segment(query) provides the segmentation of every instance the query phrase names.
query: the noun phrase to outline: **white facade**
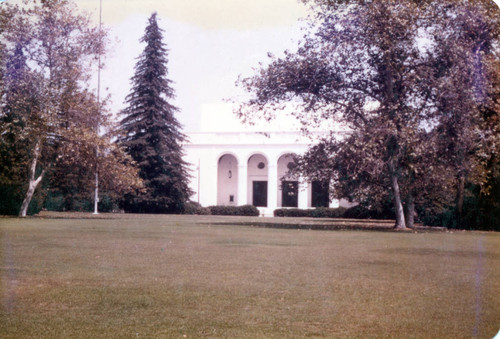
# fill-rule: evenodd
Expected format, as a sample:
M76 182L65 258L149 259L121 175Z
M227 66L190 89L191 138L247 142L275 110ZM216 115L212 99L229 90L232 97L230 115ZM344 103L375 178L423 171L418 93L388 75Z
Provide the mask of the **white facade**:
M188 134L190 142L184 145L185 157L186 161L191 164L192 179L189 187L196 193L190 198L204 206L219 205L238 205L253 204L258 207L262 215L271 216L276 208L289 207L308 208L312 207L313 194L311 184L297 178L291 178L286 176L289 164L292 160L291 154L303 154L311 143L297 132L268 132L264 133L254 132L201 132ZM284 204L282 180L299 186L295 193L292 186L291 196L297 194L288 205ZM328 204L332 207L338 207L338 201L334 201Z
M272 216L275 209L283 207L311 208L319 205L323 206L338 207L340 201L325 199L325 193L318 183L309 183L304 180L287 176L288 168L293 165L293 154L303 154L312 143L311 139L302 135L290 120L250 127L239 124L230 112L217 106L218 113L206 112L202 115L202 125L205 131L187 134L189 141L184 145L185 159L190 165L191 175L190 188L196 193L190 198L203 206L222 205L242 205L249 204L257 206L263 216ZM323 133L317 133L319 137Z

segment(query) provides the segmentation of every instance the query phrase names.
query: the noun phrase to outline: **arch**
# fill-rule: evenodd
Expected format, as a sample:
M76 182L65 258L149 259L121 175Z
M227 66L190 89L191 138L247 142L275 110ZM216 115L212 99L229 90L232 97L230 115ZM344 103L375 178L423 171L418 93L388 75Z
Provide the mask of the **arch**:
M278 157L278 161L281 157L290 155L291 156L297 156L297 153L296 153L292 151L283 151L279 153L277 159Z
M247 162L247 201L255 206L262 207L267 207L268 203L268 188L269 166L268 158L263 153L255 153L250 155L249 156Z
M217 167L217 205L237 205L238 201L238 160L235 155L229 153L225 153L218 158Z
M282 153L278 158L277 164L278 168L278 178L279 180L288 179L296 179L295 177L291 177L288 173L290 169L289 166L293 166L294 165L289 165L290 163L295 164L293 157L297 155L296 154L292 152L287 152L289 153Z
M295 176L291 176L289 173L290 170L295 163L293 157L296 154L288 152L290 153L284 153L279 157L277 162L278 172L278 180L277 203L278 207L298 207L299 183L299 179Z
M253 156L257 156L258 155L263 157L266 161L267 162L269 162L269 156L262 152L258 151L254 151L250 153L249 153L246 158L247 160L247 164Z
M216 158L218 162L219 162L222 157L226 155L230 155L234 157L239 164L240 162L240 155L237 154L237 153L230 151L224 151L219 153Z

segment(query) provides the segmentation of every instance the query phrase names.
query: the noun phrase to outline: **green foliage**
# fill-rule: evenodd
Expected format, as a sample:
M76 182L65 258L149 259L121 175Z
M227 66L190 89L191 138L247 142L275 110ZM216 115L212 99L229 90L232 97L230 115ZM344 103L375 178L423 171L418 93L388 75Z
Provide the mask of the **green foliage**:
M357 205L350 208L345 211L342 218L355 219L374 219L393 220L395 219L395 215L393 210L388 208L384 209L371 209L361 205Z
M210 209L205 207L202 207L199 203L190 201L185 204L183 214L196 215L210 215Z
M211 215L223 215L244 216L259 216L259 210L255 206L251 205L244 205L240 206L212 206L208 207Z
M324 218L336 218L359 219L387 219L394 220L395 216L393 211L389 209L381 210L383 209L370 209L360 205L349 208L340 207L338 208L327 208L303 209L298 209L294 208L290 209L282 208L284 209L277 209L273 212L275 217L301 217Z
M18 185L12 184L2 184L0 187L1 194L0 195L0 215L17 215L19 211L19 207L21 204L23 197L22 187Z
M452 0L436 1L384 0L362 1L310 0L315 15L311 16L310 30L295 52L286 51L282 58L273 57L251 77L240 79L238 84L252 95L235 113L248 121L256 118L273 119L290 101L301 107L293 113L307 131L313 131L324 122L339 122L350 131L347 135L329 134L299 160L298 171L309 179L335 182L332 191L336 198L347 198L374 206L388 199L392 201L398 229L413 225L416 209L456 202L458 225L462 211L465 182L484 184L488 173L484 164L500 149L498 134L498 100L500 59L498 53L500 30L499 10L488 1L465 2ZM423 46L423 39L429 43Z
M312 209L303 209L289 208L291 209L285 208L281 208L283 209L278 209L274 210L273 215L276 217L312 217Z
M111 141L111 135L101 136L98 132L99 128L109 130L110 124L109 117L105 113L104 103L98 102L89 83L95 71L95 63L104 52L104 33L91 25L89 17L79 14L74 4L68 0L25 2L20 6L7 2L2 4L0 14L0 30L2 34L0 51L0 186L20 187L24 190L19 209L19 216L25 216L30 209L39 209L41 204L37 199L31 208L30 203L40 189L53 189L64 195L66 201L63 205L71 205L68 201L84 201L89 188L94 186L94 173L101 169L104 186L121 194L129 189L139 186L136 172L131 161ZM80 209L86 208L77 203L73 208ZM12 196L12 201L18 201L17 196Z
M342 218L344 215L347 209L343 207L334 208L330 208L320 207L321 208L316 208L312 210L312 212L311 216L315 218Z
M500 231L500 178L497 177L491 180L492 190L489 194L482 193L478 185L467 185L465 195L463 208L464 212L459 223L454 205L445 206L440 212L429 213L425 210L418 214L424 224L432 226L442 226L454 229L454 228L470 230Z
M155 13L149 18L149 22L141 41L147 44L135 67L135 73L132 79L132 89L126 100L128 106L122 113L124 117L120 123L120 129L121 135L118 142L138 165L140 176L144 182L145 189L126 194L121 204L126 211L140 213L177 213L183 211L191 193L188 184L189 175L187 169L187 164L183 159L183 152L181 146L186 137L181 131L181 126L174 115L179 110L169 102L175 97L168 75L167 64L167 49L163 41L162 30L158 27Z
M49 190L43 204L43 208L48 211L56 211L61 212L65 211L82 212L92 212L94 209L94 204L93 197L90 193L86 196L82 195L72 195L64 194L56 190ZM100 199L98 205L99 212L118 212L118 201L109 195L104 193L100 195Z

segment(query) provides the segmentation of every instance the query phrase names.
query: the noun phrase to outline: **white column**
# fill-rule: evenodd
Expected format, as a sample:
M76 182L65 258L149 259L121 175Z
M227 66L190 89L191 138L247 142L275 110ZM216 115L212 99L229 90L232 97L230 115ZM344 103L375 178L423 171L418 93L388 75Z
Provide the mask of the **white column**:
M216 205L217 201L218 187L217 188L218 180L218 171L217 160L206 166L202 165L200 181L200 203L204 206L209 206Z
M338 208L340 206L339 201L338 199L332 199L329 204L329 207L332 208Z
M268 168L268 205L267 207L271 215L277 207L277 203L278 181L278 170L276 161L269 161Z
M304 182L302 178L301 177L299 181L298 198L298 208L303 209L309 208L308 207L308 197L309 189L308 191L309 186L307 182Z
M243 164L239 164L238 167L238 184L237 203L239 205L243 205L247 204L247 164L246 162Z

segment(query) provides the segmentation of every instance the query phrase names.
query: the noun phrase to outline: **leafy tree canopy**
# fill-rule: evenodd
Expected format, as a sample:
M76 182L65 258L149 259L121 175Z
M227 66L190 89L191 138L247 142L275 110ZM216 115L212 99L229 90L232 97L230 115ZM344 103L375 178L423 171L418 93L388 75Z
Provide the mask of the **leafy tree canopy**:
M58 173L51 185L56 186L73 171L78 171L77 167L90 178L99 167L106 168L117 184L112 188L119 192L141 184L134 169L122 151L112 144L109 136L101 136L98 132L98 126L105 128L109 125L108 117L88 87L98 56L104 53L104 33L91 25L88 17L78 14L74 5L69 0L54 0L40 3L33 1L25 1L22 7L6 3L2 4L2 18L9 18L0 22L2 33L1 50L5 57L1 66L2 96L0 100L0 154L3 164L9 167L8 171L2 172L0 184L15 185L15 196L22 199L18 215L25 216L34 193L48 174ZM67 171L60 171L63 166L67 166Z
M340 122L350 133L343 139L334 133L300 160L299 170L308 176L320 176L324 179L332 179L337 196L363 200L371 195L372 201L381 201L389 194L394 203L398 227L412 226L416 201L419 205L440 199L454 187L457 192L457 205L463 190L465 178L484 180L484 161L495 154L498 143L483 113L485 109L498 115L498 107L492 97L498 90L498 49L499 17L491 2L483 1L466 2L458 1L339 1L319 0L310 2L315 12L310 18L309 30L295 52L286 52L283 58L271 57L269 66L262 67L255 76L239 80L239 85L251 93L251 98L240 107L237 114L247 120L258 118L272 119L287 103L296 105L295 114L307 131L325 120Z

